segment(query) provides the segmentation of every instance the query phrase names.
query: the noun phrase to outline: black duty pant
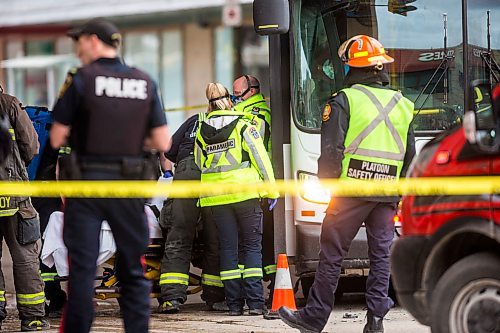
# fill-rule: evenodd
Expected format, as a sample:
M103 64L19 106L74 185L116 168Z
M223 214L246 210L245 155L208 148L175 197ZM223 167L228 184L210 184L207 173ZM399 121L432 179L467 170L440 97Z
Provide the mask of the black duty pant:
M189 282L189 272L194 238L201 211L197 204L198 199L168 199L163 207L160 220L164 239L165 239L165 249L161 264L161 275L160 279L161 293L161 302L172 300L178 300L183 304L187 298L187 290ZM179 162L176 166L174 180L200 180L200 171L194 161L194 157L189 156Z
M253 199L241 202L225 205L209 207L209 219L215 221L219 237L220 259L220 274L224 287L227 303L230 310L237 311L242 309L246 300L249 309L262 309L264 305L262 282L262 210L258 199ZM238 248L242 248L244 270L240 271Z
M320 261L315 276L314 284L311 289L306 307L300 310L301 317L312 325L320 330L326 325L334 303L334 296L341 270L341 265L353 239L359 230L363 222L365 222L369 249L370 269L366 287L366 298L368 310L381 317L385 316L394 303L388 296L390 270L389 251L394 235L394 226L392 219L395 213L396 203L371 202L355 198L333 198L322 225L320 240Z
M131 333L147 333L150 310L150 302L149 298L150 284L144 276L141 258L147 248L149 241L148 227L144 210L145 199L68 199L65 206L64 241L68 249L70 267L68 297L67 306L63 320L64 332L70 333L89 332L93 319L94 310L93 305L94 286L96 271L96 262L99 250L99 237L102 220L106 220L110 224L117 247L116 267L121 289L119 301L124 320L125 331ZM83 175L85 179L120 179L119 176L96 174Z
M45 285L44 289L46 298L50 303L49 310L59 310L64 305L66 298L64 291L62 290L60 282L54 279L57 275L55 264L51 269L40 261L40 270L42 279ZM62 202L60 198L42 198L34 197L32 200L32 204L39 214L41 234L43 235L47 227L50 216L54 211L62 211Z

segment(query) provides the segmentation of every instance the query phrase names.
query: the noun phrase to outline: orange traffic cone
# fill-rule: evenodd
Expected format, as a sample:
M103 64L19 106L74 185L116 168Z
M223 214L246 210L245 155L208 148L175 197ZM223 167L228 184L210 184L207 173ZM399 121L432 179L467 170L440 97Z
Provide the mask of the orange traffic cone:
M278 319L279 317L277 312L281 306L285 306L292 310L297 310L295 302L294 293L291 280L287 258L286 254L279 254L278 259L277 269L273 297L272 308L270 312L264 317L267 319Z

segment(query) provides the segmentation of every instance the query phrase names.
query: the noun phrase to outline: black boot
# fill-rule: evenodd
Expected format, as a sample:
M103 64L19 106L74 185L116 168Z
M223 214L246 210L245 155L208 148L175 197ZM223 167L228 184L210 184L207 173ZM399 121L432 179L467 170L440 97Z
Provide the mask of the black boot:
M165 301L160 304L158 308L158 312L164 314L174 314L179 312L180 308L180 303L179 301L174 299L174 300Z
M293 328L297 329L302 333L321 333L321 329L314 328L314 327L304 321L300 316L299 311L293 311L286 307L281 307L278 311L280 318L288 325Z
M372 312L368 311L367 314L367 322L363 330L363 333L382 333L384 332L383 321L383 317L375 316Z

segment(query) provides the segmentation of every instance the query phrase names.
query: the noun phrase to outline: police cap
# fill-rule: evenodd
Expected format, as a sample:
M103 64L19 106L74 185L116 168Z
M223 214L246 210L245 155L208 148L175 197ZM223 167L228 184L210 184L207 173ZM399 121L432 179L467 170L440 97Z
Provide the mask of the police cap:
M72 39L77 40L82 35L95 35L102 41L106 44L116 48L119 46L121 39L121 35L117 27L112 23L102 19L94 19L81 26L71 29L67 32L67 36L71 37Z

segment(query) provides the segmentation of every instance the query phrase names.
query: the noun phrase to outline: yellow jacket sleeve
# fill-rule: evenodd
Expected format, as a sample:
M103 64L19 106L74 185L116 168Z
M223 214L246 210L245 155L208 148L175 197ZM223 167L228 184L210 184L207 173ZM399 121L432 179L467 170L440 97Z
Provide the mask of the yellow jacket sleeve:
M251 161L252 165L257 169L262 179L267 182L271 183L275 182L274 172L271 161L269 158L262 139L257 128L253 125L249 125L243 133L243 140L242 145L244 150L248 151ZM274 199L279 197L279 193L274 191L273 193L268 191L265 197Z

